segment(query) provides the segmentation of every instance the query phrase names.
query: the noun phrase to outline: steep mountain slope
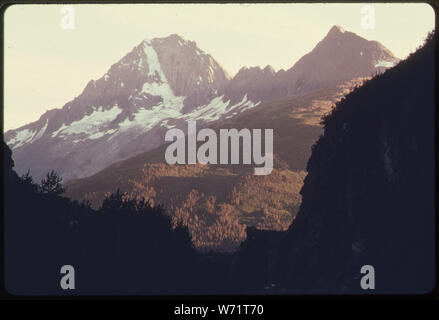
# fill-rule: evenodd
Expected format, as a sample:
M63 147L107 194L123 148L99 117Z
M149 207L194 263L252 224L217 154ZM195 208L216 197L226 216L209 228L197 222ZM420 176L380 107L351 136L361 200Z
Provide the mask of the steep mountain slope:
M302 204L285 240L280 265L282 269L281 287L292 293L426 293L433 289L435 282L435 119L435 39L431 35L425 46L394 68L374 78L347 96L324 121L325 133L314 146L307 168L308 173L301 191ZM376 283L374 291L365 291L360 288L361 268L364 264L374 266Z
M134 196L140 196L165 205L174 221L183 223L188 226L195 244L199 249L234 250L245 237L242 227L249 226L267 230L286 230L297 212L301 200L299 192L305 175L305 169L311 146L321 133L320 119L322 115L330 111L333 104L355 87L361 85L364 79L359 78L331 88L292 98L287 98L271 102L264 102L231 118L217 122L208 126L217 132L221 129L234 128L274 128L274 169L269 176L253 176L253 165L166 165L164 156L167 145L163 145L150 151L117 163L89 177L72 180L66 183L68 197L79 200L88 199L94 207L98 207L107 193L120 189ZM225 221L219 220L228 214L229 218Z
M177 35L142 42L118 62L100 79L90 81L80 95L60 109L53 109L42 115L39 120L14 130L6 131L5 140L12 150L17 172L21 174L30 169L32 174L37 180L49 170L56 169L66 180L88 176L116 162L153 149L164 143L165 130L174 127L185 128L187 120L197 120L199 126L234 117L243 111L255 107L260 103L301 95L331 87L357 77L368 77L383 70L398 61L389 51L377 42L369 41L335 26L320 43L289 70L276 72L269 66L263 69L256 67L242 69L232 80L211 56L199 49L194 42L185 40ZM358 52L358 56L351 53Z

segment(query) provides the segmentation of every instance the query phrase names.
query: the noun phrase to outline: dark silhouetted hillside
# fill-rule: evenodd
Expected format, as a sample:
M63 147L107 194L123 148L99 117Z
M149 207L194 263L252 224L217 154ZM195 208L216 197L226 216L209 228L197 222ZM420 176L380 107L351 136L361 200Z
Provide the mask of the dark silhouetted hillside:
M284 242L281 266L283 273L281 286L291 293L426 293L433 289L435 269L435 198L434 194L435 162L434 142L435 130L435 48L434 37L430 35L425 45L396 67L372 79L339 102L333 112L323 120L324 133L314 146L307 167L308 173L301 191L302 204ZM360 270L362 265L371 265L376 269L376 291L363 291L360 287Z
M177 226L173 228L170 220L163 212L162 207L152 206L147 201L130 199L127 195L118 191L107 196L98 210L94 210L86 203L73 202L59 195L56 172L50 172L41 185L35 184L29 174L19 177L13 170L13 162L10 149L3 142L4 167L5 269L5 285L7 290L14 294L78 294L145 293L154 294L191 292L200 286L198 280L197 257L186 228ZM75 269L76 291L63 291L60 287L60 268L64 265L72 265Z

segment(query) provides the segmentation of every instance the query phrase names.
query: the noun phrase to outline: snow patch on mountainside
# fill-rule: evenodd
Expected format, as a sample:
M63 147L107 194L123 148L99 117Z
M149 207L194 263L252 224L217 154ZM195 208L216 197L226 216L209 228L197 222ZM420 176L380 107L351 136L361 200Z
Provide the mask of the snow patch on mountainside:
M45 132L47 128L49 119L46 119L46 120L45 124L35 136L33 139L34 140L36 140L42 137Z
M148 76L153 76L158 75L160 80L166 79L165 78L164 74L161 69L161 68L156 51L153 48L150 40L146 41L146 39L143 43L144 52L147 60L147 64L149 68Z
M119 131L127 131L135 128L138 130L145 132L149 130L158 124L167 128L171 128L175 125L168 125L169 119L178 120L191 120L202 121L206 123L215 121L221 119L226 115L229 118L243 111L256 106L260 103L249 101L246 94L243 98L242 101L230 106L230 101L223 101L224 95L213 98L208 104L207 104L198 108L191 112L186 114L181 113L182 100L172 103L165 103L161 102L157 105L149 109L142 108L133 114L134 118L132 120L126 119L123 122L119 123ZM174 97L177 99L180 97Z
M107 135L111 135L118 131L116 130L118 129L112 129L105 131L101 132L97 132L89 136L84 139L80 139L82 140L80 141L89 139L91 140L95 140Z
M39 131L31 130L27 129L27 128L17 132L14 137L8 140L7 144L11 146L12 150L23 145L27 143L30 143L39 139L42 137L46 130L48 125L48 120L47 118L45 124Z
M166 105L161 102L157 105L149 109L140 109L132 115L135 117L132 120L126 119L122 122L118 124L121 131L126 131L134 128L139 129L143 131L147 131L151 129L155 125L163 119L173 117L177 117L181 115L180 110Z
M158 96L162 97L163 102L167 107L175 110L179 110L183 107L184 97L176 97L173 92L165 75L162 69L156 52L152 46L150 41L144 41L143 44L144 52L147 60L147 64L149 67L148 77L149 76L154 78L154 82L148 82L144 83L141 93L145 93L154 96Z
M226 109L230 102L230 101L223 102L224 95L217 97L213 99L207 104L196 109L184 117L185 119L190 120L199 120L212 121L221 114L225 112Z
M107 110L103 110L103 107L98 107L94 112L89 115L86 115L81 119L77 121L73 122L67 126L64 124L57 130L52 133L52 137L64 137L68 135L81 134L88 134L90 139L95 139L99 137L95 135L99 132L102 126L114 120L122 111L116 103L111 109Z
M209 104L200 107L196 109L190 113L182 117L183 119L188 120L202 120L207 122L211 122L219 119L226 114L231 114L227 117L231 117L233 114L237 114L237 109L241 112L250 108L254 107L260 103L251 102L247 97L246 93L241 101L229 107L230 100L224 101L224 96L219 96L211 100Z
M174 95L172 90L167 82L160 82L162 83L155 82L150 83L145 83L142 88L142 93L150 94L152 96L158 96L162 97L164 104L175 109L180 110L183 106L183 102L185 97L177 97Z
M15 136L8 141L7 142L8 145L12 146L12 149L16 148L22 145L31 141L35 134L35 131L32 131L28 129L24 129L22 130L17 132Z
M394 66L394 63L390 61L381 60L380 59L376 65L375 63L375 67L382 67L389 68Z

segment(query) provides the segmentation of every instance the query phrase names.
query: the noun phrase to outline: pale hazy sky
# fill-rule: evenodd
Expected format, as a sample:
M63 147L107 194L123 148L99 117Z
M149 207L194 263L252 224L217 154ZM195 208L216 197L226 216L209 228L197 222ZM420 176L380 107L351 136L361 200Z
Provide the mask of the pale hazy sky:
M79 95L89 80L100 78L110 67L144 39L167 36L176 33L196 42L201 49L210 54L233 76L242 66L272 65L275 70L291 67L299 58L311 50L326 34L333 25L338 25L367 39L379 41L400 58L404 58L421 44L428 32L434 28L434 11L428 4L373 4L375 11L375 29L362 29L362 4L136 4L74 5L75 25L74 30L64 30L60 25L63 14L60 5L13 5L5 11L5 22L4 127L5 131L35 121L47 110L61 107L67 102Z

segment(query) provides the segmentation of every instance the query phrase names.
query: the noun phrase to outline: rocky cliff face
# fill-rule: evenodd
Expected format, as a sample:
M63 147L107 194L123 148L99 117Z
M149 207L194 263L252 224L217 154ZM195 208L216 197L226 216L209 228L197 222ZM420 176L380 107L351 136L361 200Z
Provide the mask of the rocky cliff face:
M308 173L301 191L302 204L285 240L280 263L283 269L282 287L292 293L369 293L373 291L363 291L360 286L362 265L371 265L375 268L376 286L374 293L426 293L433 289L435 281L435 235L434 231L435 215L434 176L435 169L434 134L435 93L434 68L434 42L432 36L424 47L394 68L376 77L348 95L324 121L325 132L315 145L308 163Z
M263 69L256 67L243 67L238 72L224 88L225 94L234 102L238 102L243 92L245 92L250 100L255 101L268 101L285 97L284 92L280 93L277 89L274 80L277 74L271 66L267 66Z
M397 61L389 51L376 42L369 41L335 26L321 42L290 69L276 72L269 66L263 69L258 67L244 68L232 79L211 56L199 49L195 42L186 40L175 34L168 37L143 41L118 62L111 66L107 73L97 80L90 81L80 95L59 109L49 110L37 121L5 133L5 140L12 149L17 171L20 175L31 168L31 174L38 180L48 171L54 169L66 180L88 176L116 162L150 150L164 143L165 130L175 127L186 128L186 120L197 120L199 126L230 118L263 102L301 95L359 77L367 77L383 71Z

